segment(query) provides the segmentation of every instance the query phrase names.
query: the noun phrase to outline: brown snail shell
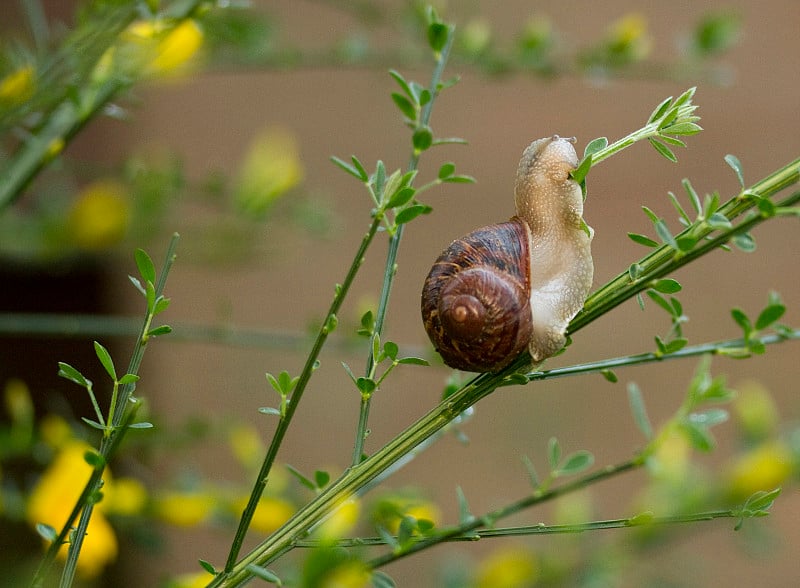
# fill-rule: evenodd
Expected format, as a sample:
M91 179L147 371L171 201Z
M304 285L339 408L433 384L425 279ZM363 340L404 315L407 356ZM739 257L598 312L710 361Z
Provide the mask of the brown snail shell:
M425 327L435 347L447 365L461 370L482 372L498 370L506 366L528 345L532 331L532 324L529 300L530 293L529 250L530 232L524 220L514 217L509 222L482 227L451 244L435 262L425 282L422 297L422 312Z

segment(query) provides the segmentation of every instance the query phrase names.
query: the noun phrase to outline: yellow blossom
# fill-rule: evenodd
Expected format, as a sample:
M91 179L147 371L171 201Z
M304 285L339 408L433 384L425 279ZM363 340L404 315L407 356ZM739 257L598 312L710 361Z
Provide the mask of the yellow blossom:
M680 484L685 480L691 469L691 456L692 450L690 441L685 434L677 429L673 428L660 440L654 453L648 461L648 466L651 472L656 479L673 484Z
M92 183L82 190L68 214L68 225L71 237L76 245L87 250L99 250L113 245L121 240L125 234L129 223L129 207L126 188L121 184L113 180L103 180Z
M215 497L207 492L194 491L186 492L173 491L164 493L155 498L155 513L163 520L171 524L184 527L195 526L204 522L212 515L216 501Z
M126 516L132 516L141 513L145 508L147 501L147 491L140 481L129 477L124 478L117 478L106 488L105 492L106 496L104 500L106 512Z
M193 573L183 574L171 579L167 584L167 588L203 588L208 585L211 577L207 572L199 572L197 573Z
M272 533L290 518L294 514L295 508L293 504L286 500L278 497L266 496L261 498L251 521L251 528L256 531L266 534ZM233 508L237 517L242 513L248 501L248 497L242 497L233 504Z
M164 34L165 23L157 21L138 21L129 26L127 32L127 37L131 44L138 52L146 74L158 76L172 75L186 71L194 61L202 46L203 40L203 33L199 25L194 20L188 19L181 22L170 31Z
M0 105L8 106L21 104L26 101L33 95L36 86L35 69L29 65L20 68L8 74L0 80Z
M782 485L793 473L793 457L789 447L778 441L772 441L763 444L741 455L728 467L726 476L729 494L736 500L741 500L760 490L766 491L774 489Z
M353 530L358 521L360 510L360 502L355 498L350 498L342 503L322 524L318 529L319 536L324 540L335 540L344 537Z
M492 553L480 563L476 576L476 588L524 588L534 585L539 575L539 564L534 554L521 547L505 547Z
M352 560L338 566L324 576L319 588L368 588L372 586L371 579L371 575L362 562Z
M21 425L31 425L33 418L33 406L27 385L21 380L13 378L6 382L4 399L7 411L13 423Z
M645 17L640 14L629 14L614 22L608 31L607 44L609 55L618 63L629 63L639 61L647 57L652 49L652 38L648 31L648 25Z
M741 425L746 437L752 441L762 440L774 433L779 420L778 412L773 399L768 390L757 382L747 382L737 388L737 396L734 402L734 408L737 419Z
M228 434L228 440L233 454L240 463L244 466L251 469L258 467L265 452L262 440L256 428L248 425L240 424L231 428Z
M48 413L42 417L39 423L39 435L42 441L50 447L54 449L60 448L68 441L73 438L73 432L68 422L60 416L52 413Z
M271 129L262 132L255 137L248 150L238 175L235 196L237 207L247 214L256 217L263 216L277 199L302 181L303 170L299 155L297 143L293 134L283 129Z
M404 496L389 496L378 503L376 511L373 515L376 523L385 528L392 534L397 534L403 518L409 516L419 520L425 520L437 525L441 519L441 513L438 507L432 502L419 498Z
M91 474L93 468L84 460L84 454L92 449L84 441L72 440L64 445L31 492L27 505L26 518L32 526L43 523L60 530L66 522L69 515ZM86 577L94 577L109 563L116 558L118 548L116 538L110 525L103 514L103 502L100 502L94 510L88 526L78 561L78 571ZM67 546L63 545L59 553L60 558L66 558ZM111 476L107 471L103 478L108 483Z

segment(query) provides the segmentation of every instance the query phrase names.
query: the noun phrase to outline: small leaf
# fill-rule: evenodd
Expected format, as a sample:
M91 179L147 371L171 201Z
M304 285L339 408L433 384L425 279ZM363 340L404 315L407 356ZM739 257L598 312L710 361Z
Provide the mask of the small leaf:
M408 203L416 194L416 190L411 187L404 187L396 192L389 200L386 205L386 208L393 208L402 206Z
M651 123L661 118L665 113L670 106L672 102L672 97L670 96L662 101L654 110L651 114L648 120L648 123Z
M272 584L283 585L281 579L271 571L255 564L247 564L246 569L256 577Z
M714 212L706 221L711 228L718 229L729 229L733 226L730 221L724 214L718 212Z
M646 236L640 234L628 232L627 235L630 239L636 243L649 247L657 247L660 245L655 241Z
M429 127L421 127L414 132L412 136L412 143L416 151L424 151L431 147L433 139L433 133Z
M672 135L685 135L687 136L696 134L702 131L704 128L693 122L679 122L662 129L662 133L668 133Z
M474 177L466 175L453 175L447 177L442 180L445 183L477 183Z
M699 197L697 193L688 179L684 179L681 184L688 195L693 207L698 215L702 213L702 205Z
M424 359L416 357L405 357L397 360L398 364L409 365L429 366L430 365L428 361Z
M305 476L298 470L288 464L284 465L288 470L302 485L311 490L314 491L317 489L314 483L310 479Z
M170 299L162 296L161 296L156 300L153 312L154 316L155 315L159 314L165 311L169 307L170 303Z
M459 485L456 489L459 514L459 523L464 524L468 523L475 519L471 512L467 500L462 488Z
M83 455L84 461L94 469L97 470L104 468L106 465L106 461L104 457L98 453L94 451L86 451Z
M272 407L261 407L257 409L259 413L268 415L281 416L281 412L279 409Z
M116 373L113 361L107 349L98 342L94 340L94 347L96 355L107 373L113 381L117 381Z
M442 180L453 175L455 171L455 165L451 162L443 164L440 168L438 172L438 179Z
M659 219L654 226L656 232L663 242L671 247L677 251L680 250L674 238L663 219Z
M540 484L539 478L533 463L527 455L523 455L522 460L525 466L531 485L534 489L538 488Z
M356 385L360 392L364 395L368 395L373 393L377 387L377 383L373 379L365 377L358 377L356 380Z
M130 424L127 428L136 429L149 429L155 427L152 423L144 421L140 422L138 422Z
M126 374L119 380L119 384L123 385L132 384L139 381L140 377L135 374Z
M429 44L432 50L437 53L441 51L447 42L449 35L449 29L444 23L438 22L433 22L428 27L427 35Z
M317 488L320 489L324 488L330 481L331 477L329 473L321 470L316 470L314 476L314 478Z
M129 279L135 287L142 295L146 295L146 293L145 289L141 284L141 283L138 279L134 277L129 275L128 277Z
M57 539L58 535L54 527L43 523L36 523L36 529L37 533L44 539L49 542L53 542Z
M629 403L635 424L648 441L653 437L653 430L640 389L633 381L627 386Z
M152 261L147 253L142 249L136 249L134 256L137 267L141 275L146 282L155 283L156 277L155 269Z
M662 296L653 290L647 290L646 293L651 299L669 314L674 317L674 309L672 305Z
M89 419L85 417L81 417L81 420L91 427L100 430L104 431L108 428L103 424L98 422L91 419Z
M325 334L329 334L335 330L338 325L338 317L334 314L330 314L327 318L325 323L323 327L323 331Z
M397 586L393 579L384 572L380 571L374 571L372 574L371 580L373 588L396 588Z
M390 360L395 360L399 351L398 345L391 341L386 341L383 346L383 352Z
M741 188L745 187L742 168L740 161L736 156L731 154L727 154L724 158L725 162L732 168L736 175Z
M150 337L155 337L164 335L168 334L172 332L172 328L168 325L162 325L148 331L147 335Z
M760 330L765 329L775 323L784 315L786 308L783 304L773 304L766 307L759 315L756 321L755 326L756 330Z
M770 491L757 491L746 500L743 506L743 509L751 512L761 511L765 511L771 508L774 502L781 493L781 488L776 488Z
M432 208L426 205L419 204L415 204L400 211L395 218L395 223L399 225L407 223L419 216L423 214L429 214L432 210Z
M558 471L558 475L574 475L591 467L594 462L594 457L592 453L585 450L579 450L567 456Z
M391 96L392 100L404 116L410 121L415 122L417 118L417 111L414 105L404 96L398 93L392 93Z
M608 139L605 137L600 137L594 139L587 144L584 151L583 157L585 158L592 155L608 146Z
M91 388L91 381L87 379L76 369L70 365L64 362L58 362L59 369L58 376L69 380L85 388Z
M576 169L571 172L570 175L574 181L580 184L584 181L592 165L592 154L584 157L578 165Z
M665 354L669 354L677 352L688 344L688 340L684 338L676 338L669 342L666 346L665 350Z
M680 283L673 279L665 278L656 281L651 287L657 291L661 293L670 294L675 293L681 291L682 287Z
M410 98L415 98L415 97L408 83L402 75L397 70L391 69L389 71L390 76L395 80L400 87L406 94Z
M333 163L346 172L362 182L366 182L368 178L362 176L361 172L358 169L339 158L335 156L331 156L330 159Z
M557 471L561 458L561 449L558 441L555 437L551 437L548 442L547 452L548 460L551 471Z
M650 137L648 140L655 150L664 157L668 160L672 162L677 162L677 158L673 152L664 144Z
M731 310L731 315L733 319L743 330L745 334L746 339L753 330L752 324L750 320L744 312L741 309L735 308Z
M202 559L199 559L198 561L200 565L204 570L210 574L215 575L218 573L212 564Z
M748 233L740 233L733 236L732 241L735 246L742 251L746 253L750 253L756 250L756 244L754 238Z
M604 369L600 371L600 372L603 377L610 383L618 383L618 377L614 371L609 369Z

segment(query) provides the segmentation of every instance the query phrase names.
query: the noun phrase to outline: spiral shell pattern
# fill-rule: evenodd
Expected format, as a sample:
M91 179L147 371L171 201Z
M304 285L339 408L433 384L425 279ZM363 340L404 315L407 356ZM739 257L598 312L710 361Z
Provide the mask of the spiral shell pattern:
M467 371L483 372L500 370L511 362L527 345L531 338L532 326L530 303L530 271L529 256L530 231L526 223L514 216L510 221L480 228L451 244L435 262L425 282L422 295L422 312L425 328L436 349L448 366Z

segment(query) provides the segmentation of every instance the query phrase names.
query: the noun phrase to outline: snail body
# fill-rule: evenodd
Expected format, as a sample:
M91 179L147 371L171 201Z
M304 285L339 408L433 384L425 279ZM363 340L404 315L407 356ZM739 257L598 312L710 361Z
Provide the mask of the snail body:
M516 215L506 222L480 228L453 242L435 262L425 281L422 296L422 316L427 333L446 364L457 369L480 372L497 371L505 367L527 348L535 365L539 364L565 346L567 324L581 309L592 283L593 269L590 247L593 231L582 222L583 200L581 188L569 175L579 162L571 140L555 136L535 141L525 149L518 168L515 190Z

